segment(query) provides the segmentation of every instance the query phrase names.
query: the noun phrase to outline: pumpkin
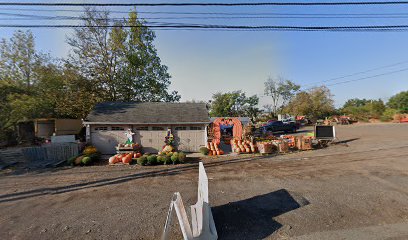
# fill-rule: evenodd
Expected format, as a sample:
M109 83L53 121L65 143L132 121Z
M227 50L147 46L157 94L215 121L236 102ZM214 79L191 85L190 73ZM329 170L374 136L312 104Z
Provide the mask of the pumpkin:
M219 151L220 155L223 155L224 153L224 151L220 150Z
M116 162L116 155L109 158L109 164L115 164Z
M213 155L211 150L210 152L209 150L208 155L208 156L212 156Z
M130 152L129 154L123 157L122 158L122 162L127 164L131 162L132 160L132 155Z
M81 156L77 157L74 161L75 165L77 165L81 164L82 160L84 157L85 156Z

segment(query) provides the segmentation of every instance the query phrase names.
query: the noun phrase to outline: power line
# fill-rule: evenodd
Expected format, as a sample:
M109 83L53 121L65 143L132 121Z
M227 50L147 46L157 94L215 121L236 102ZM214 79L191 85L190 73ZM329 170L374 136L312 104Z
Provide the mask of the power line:
M168 6L172 6L176 7L181 6L222 6L226 7L233 6L328 6L351 5L403 5L408 4L408 1L363 1L349 2L339 1L337 2L253 2L231 3L214 2L210 3L172 3L168 2L158 3L77 3L65 2L59 3L37 2L1 2L0 6L66 6L105 6L116 7L147 6L151 7Z
M401 72L408 71L408 68L403 68L405 69L396 70L374 75L360 78L356 79L339 82L331 84L325 85L326 86L332 86L339 85L347 83L360 81L364 80L378 77L392 74ZM304 91L314 89L317 87L310 87L312 88L304 89Z
M363 30L361 31L374 30L408 30L408 25L395 25L373 26L260 26L226 25L202 25L198 24L168 23L164 23L168 25L146 25L142 27L163 28L175 27L178 28L207 28L240 29L267 29L276 30L280 29L295 30L304 30L317 31L321 30L338 31L356 31ZM116 27L119 25L51 25L46 24L42 25L20 25L4 24L0 26L0 27L27 28L82 28L86 27L97 28L107 28ZM137 25L134 26L129 25L122 25L122 27L141 27Z
M303 17L287 16L218 16L202 17L198 16L186 17L139 17L140 19L151 20L182 20L195 19L202 20L225 19L286 19L407 19L408 15L403 16L363 16L359 17L353 16L348 17L344 16L322 16L324 17L316 16L307 16ZM60 20L82 20L91 19L86 17L64 16L41 16L37 15L27 16L23 16L20 14L6 14L0 13L0 15L13 15L22 18L0 18L0 20L27 21L25 20L45 20L49 19ZM119 20L123 20L125 17L117 18L105 18L111 21Z
M179 19L283 19L287 18L292 19L305 19L312 18L310 19L321 18L332 18L336 19L339 18L343 19L362 18L378 18L382 19L391 18L408 18L408 13L404 14L394 15L384 14L373 15L367 14L304 14L274 14L274 16L260 16L256 15L242 16L215 16L205 17L201 16L175 17L143 17L143 19L151 19L149 20L160 19L174 20ZM16 18L3 18L3 20L18 20L43 19L69 20L83 20L90 19L86 17L70 16L49 16L37 15L14 13L8 13L0 12L0 15L15 16L20 17L24 17L27 19ZM124 18L106 18L112 20L119 20ZM123 13L128 13L127 11Z
M305 86L314 85L319 83L323 83L332 81L346 78L354 76L359 75L370 72L378 70L395 66L403 64L408 63L408 61L402 61L404 62L400 62L383 66L375 68L374 68L367 70L354 73L345 75L339 77L333 78L327 80L319 81L304 85Z
M371 26L259 26L237 25L213 25L185 23L160 23L161 25L144 25L143 27L153 28L157 29L172 28L177 29L181 28L188 29L248 29L259 30L282 31L325 31L348 32L366 32L368 31L373 32L396 31L408 31L408 25L387 25L379 26L381 25ZM38 25L34 24L28 25L0 24L0 28L82 28L86 27L95 28L109 28L121 26L122 27L142 27L137 25L134 26L130 25L70 25L66 24L62 25L44 24Z
M261 12L254 13L252 12L180 12L146 11L137 11L137 13L142 14L157 14L180 15L229 15L236 16L234 15L243 16L270 16L268 15L277 16L404 16L408 15L408 13L331 13L327 14L311 13L283 13ZM30 9L22 8L0 8L1 11L18 11L41 12L74 12L83 13L87 11L85 9L81 10L73 9L45 9L35 8L37 9L29 8ZM128 15L129 11L119 11L109 10L110 13L124 13ZM95 9L94 12L104 12L107 10L99 10Z

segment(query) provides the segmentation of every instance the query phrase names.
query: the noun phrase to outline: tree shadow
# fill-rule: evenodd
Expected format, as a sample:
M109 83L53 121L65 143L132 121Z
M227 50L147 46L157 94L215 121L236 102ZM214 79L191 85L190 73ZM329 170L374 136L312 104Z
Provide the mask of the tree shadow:
M30 198L38 196L46 195L51 194L58 194L92 188L119 184L137 179L153 177L176 175L185 172L198 169L198 159L190 159L189 164L181 165L175 165L174 167L170 167L166 169L137 173L129 175L111 178L97 180L84 183L72 184L63 186L55 187L39 188L31 190L26 191L0 195L0 203L4 202L8 202ZM227 160L208 163L204 164L205 168L209 168L229 164L251 161L259 160L264 159L270 156L260 156L258 157L253 157L234 159Z
M344 144L354 141L361 139L359 138L353 138L349 139L340 141L338 141L331 144Z
M256 196L251 198L214 207L212 207L212 211L219 239L264 239L283 226L272 218L288 212L309 204L309 201L302 197L297 202L288 191L284 189L281 189L276 191L261 195Z

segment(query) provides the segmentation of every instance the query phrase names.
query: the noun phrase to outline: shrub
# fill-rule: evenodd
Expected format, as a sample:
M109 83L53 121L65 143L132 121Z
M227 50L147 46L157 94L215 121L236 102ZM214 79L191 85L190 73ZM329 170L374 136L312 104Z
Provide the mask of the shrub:
M157 164L164 164L164 157L160 155L158 156L157 157Z
M157 156L153 155L149 155L147 158L147 161L149 165L156 165L157 163Z
M67 160L67 164L69 165L73 165L71 166L75 165L75 160L77 157L78 156L73 156L75 157L72 157Z
M164 156L163 159L163 164L166 165L170 163L171 159L171 157L169 156Z
M173 155L172 157L171 155L171 161L174 163L172 164L177 164L179 160L178 159L178 155L174 154Z
M184 152L180 152L178 155L178 159L180 163L184 163L186 158L186 154Z
M393 120L394 118L394 114L395 116L398 112L398 110L390 108L387 108L383 113L381 117L380 116L380 120L384 122Z
M136 162L137 160L137 164L143 166L147 164L147 157L145 156L141 156L143 157L137 158Z
M205 147L201 147L199 150L201 154L202 153L204 155L208 155L209 151L209 149Z
M100 152L97 152L87 155L90 159L91 158L92 161L98 161L100 159L101 155L101 154Z
M85 157L83 158L82 158L81 162L83 163L81 164L88 165L92 162L92 159L89 157Z
M166 155L166 156L171 157L173 154L173 152L168 152Z

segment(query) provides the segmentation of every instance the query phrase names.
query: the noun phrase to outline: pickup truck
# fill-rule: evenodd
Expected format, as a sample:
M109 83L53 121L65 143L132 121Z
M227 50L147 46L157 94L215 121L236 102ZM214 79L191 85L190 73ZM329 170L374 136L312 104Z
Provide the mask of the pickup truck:
M298 127L297 128L296 124L290 122L288 123L284 123L281 121L273 121L275 122L271 122L266 125L261 127L262 132L283 132L287 133L290 132L292 133L296 132Z

